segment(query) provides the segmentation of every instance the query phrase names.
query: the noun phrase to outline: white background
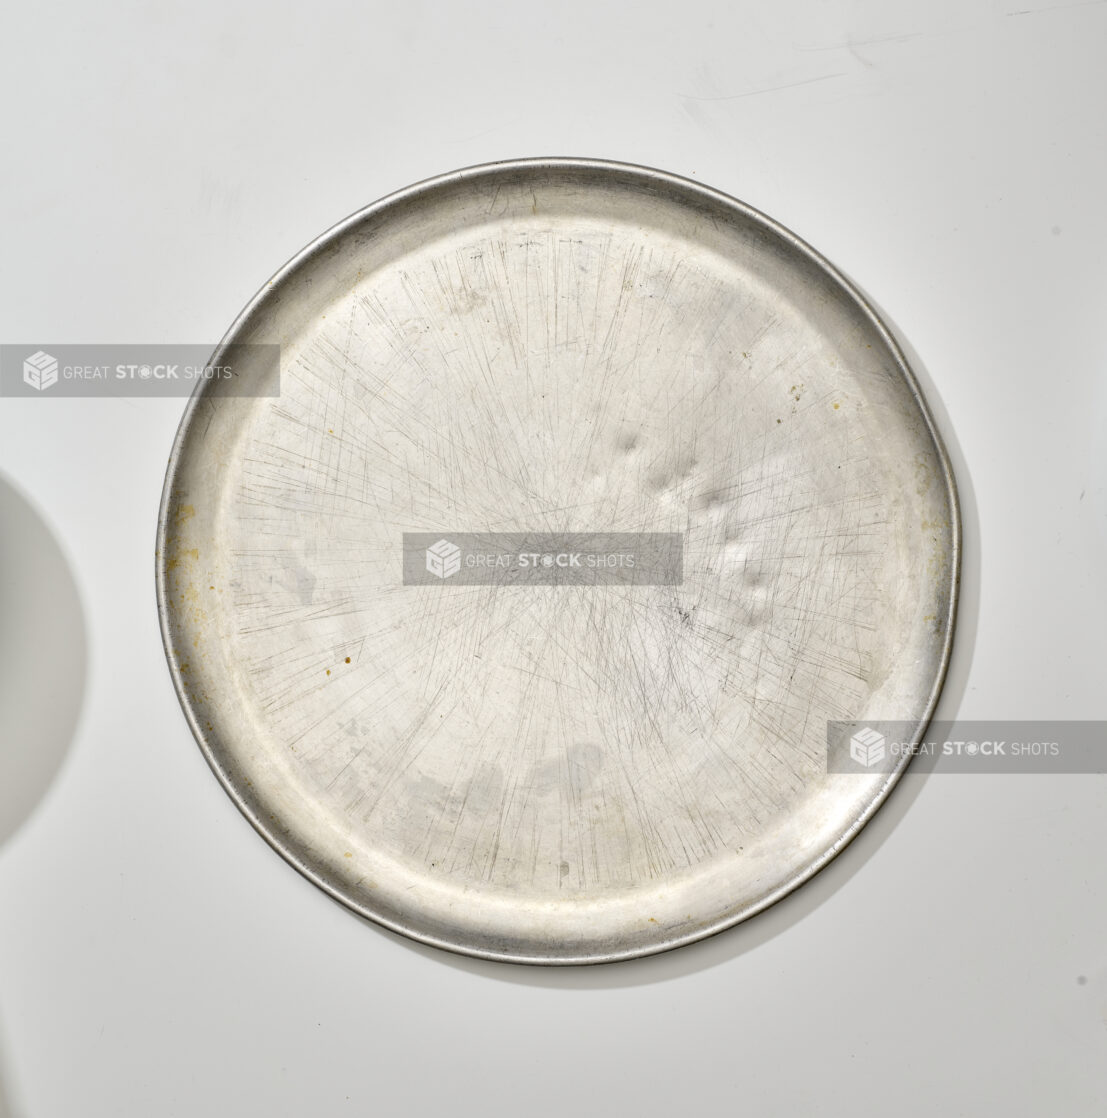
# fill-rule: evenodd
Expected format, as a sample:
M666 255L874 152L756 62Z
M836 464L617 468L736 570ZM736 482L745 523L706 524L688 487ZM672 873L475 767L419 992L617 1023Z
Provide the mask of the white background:
M392 1114L1103 1114L1107 1108L1107 778L1090 775L909 777L856 843L821 876L769 912L706 943L638 963L546 971L469 961L407 943L354 918L301 879L257 838L209 773L178 709L158 638L152 569L158 499L182 400L62 400L0 400L0 784L0 1107L18 1118ZM529 155L594 156L660 166L734 194L795 229L877 299L911 349L954 460L965 513L964 606L941 718L1104 718L1107 387L1104 374L1107 4L1010 0L909 2L431 4L111 3L8 5L4 12L1 341L10 343L215 342L248 298L286 258L350 211L412 181L472 163Z

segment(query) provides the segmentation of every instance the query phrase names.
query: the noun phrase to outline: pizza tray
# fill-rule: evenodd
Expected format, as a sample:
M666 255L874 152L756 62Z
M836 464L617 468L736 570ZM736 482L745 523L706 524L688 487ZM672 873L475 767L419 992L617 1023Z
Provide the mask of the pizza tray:
M234 390L209 380L190 399L169 462L159 523L156 593L169 665L190 728L223 787L261 835L300 872L356 913L421 942L495 960L550 964L592 963L645 955L701 939L755 914L807 880L847 844L879 806L902 771L828 773L828 720L929 720L949 661L959 569L959 520L951 467L915 379L894 339L856 288L815 251L776 222L722 193L657 170L590 160L540 159L473 167L404 189L341 222L284 266L245 308L213 357L280 345L280 363L240 358ZM458 539L533 540L592 538L677 540L680 565L655 579L483 580L462 564Z

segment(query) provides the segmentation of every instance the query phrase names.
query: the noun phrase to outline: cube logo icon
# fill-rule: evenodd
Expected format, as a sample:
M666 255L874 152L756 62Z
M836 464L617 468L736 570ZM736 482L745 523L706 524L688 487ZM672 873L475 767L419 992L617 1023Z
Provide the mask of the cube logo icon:
M853 760L867 767L871 767L884 759L886 754L884 735L873 729L866 727L854 734L850 740L850 755Z
M23 367L23 381L37 390L42 391L54 385L58 378L58 361L49 354L40 350L24 360Z
M460 571L461 561L461 555L460 548L445 539L441 539L426 550L426 569L432 574L441 579L446 579Z

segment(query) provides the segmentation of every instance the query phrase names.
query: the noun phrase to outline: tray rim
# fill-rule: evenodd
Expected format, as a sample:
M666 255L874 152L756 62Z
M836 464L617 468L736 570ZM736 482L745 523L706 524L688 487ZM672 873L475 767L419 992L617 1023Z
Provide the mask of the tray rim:
M267 301L302 266L364 220L439 189L498 173L507 175L552 169L630 176L680 194L692 194L708 204L736 214L774 235L820 270L851 300L886 346L923 419L938 460L950 508L949 597L943 624L943 641L931 689L916 725L916 734L922 736L933 717L949 671L959 604L962 549L961 505L950 456L915 375L895 335L857 284L791 229L752 206L724 192L678 174L635 163L585 157L528 157L475 164L420 180L361 207L330 227L286 261L250 298L216 346L209 361L216 364ZM711 938L770 908L818 874L847 847L884 804L913 758L903 755L862 812L836 841L771 892L711 924L646 946L577 956L514 953L445 939L357 903L296 854L270 823L255 813L220 762L209 735L200 722L173 662L165 562L171 505L189 432L211 385L201 380L187 401L169 454L158 514L155 557L155 587L161 640L178 702L204 759L235 806L267 844L301 875L348 910L382 928L422 944L469 957L505 963L546 966L592 965L648 957Z

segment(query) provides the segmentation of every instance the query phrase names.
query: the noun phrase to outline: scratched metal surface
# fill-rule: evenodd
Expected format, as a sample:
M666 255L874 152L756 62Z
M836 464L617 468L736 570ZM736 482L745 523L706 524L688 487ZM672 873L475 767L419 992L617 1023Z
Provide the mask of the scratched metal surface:
M473 168L401 192L341 223L283 269L243 313L226 339L282 344L280 397L230 400L211 386L190 401L169 465L159 533L158 603L172 672L190 725L224 787L267 840L307 876L357 912L422 941L489 958L546 963L594 962L645 954L702 938L758 911L809 877L855 835L898 777L826 774L826 719L930 717L948 660L957 583L958 527L954 480L917 387L893 341L861 299L827 263L780 226L725 196L666 174L593 161L543 160ZM448 528L467 531L677 531L686 538L681 587L404 587L400 580L400 533Z

